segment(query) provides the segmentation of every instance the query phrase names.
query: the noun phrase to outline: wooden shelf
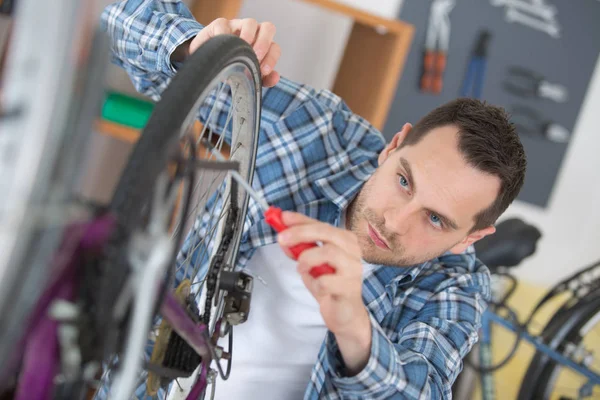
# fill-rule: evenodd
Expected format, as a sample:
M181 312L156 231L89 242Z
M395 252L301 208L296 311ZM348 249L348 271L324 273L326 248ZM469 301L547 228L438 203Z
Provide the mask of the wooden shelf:
M383 129L410 47L414 33L414 27L401 21L383 18L332 0L299 0L352 18L354 22L334 83L332 91L344 99L352 110L366 119L379 129ZM220 17L231 19L237 17L243 0L195 0L191 6L192 14L204 25Z
M190 5L190 10L194 16L201 24L206 25L218 18L234 19L238 16L243 0L196 0Z
M383 18L331 0L301 0L348 16L354 20L353 26L335 80L332 91L344 99L352 111L368 120L377 128L382 130L385 124L407 56L409 52L414 33L414 26L400 21Z
M329 10L346 15L352 18L356 22L369 26L376 27L380 26L398 33L404 32L407 29L413 29L412 25L403 22L398 20L387 19L341 3L333 0L300 0L306 3L310 3Z

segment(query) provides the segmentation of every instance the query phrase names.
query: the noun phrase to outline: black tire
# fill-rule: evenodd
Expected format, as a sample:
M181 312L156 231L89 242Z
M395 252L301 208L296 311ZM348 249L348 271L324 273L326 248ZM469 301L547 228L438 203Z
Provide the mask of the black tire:
M91 312L95 317L94 324L98 332L109 331L111 335L102 339L99 333L96 338L102 346L96 348L94 358L105 358L118 349L118 330L111 324L120 322L112 320L114 304L122 290L129 274L127 256L128 234L142 223L143 209L151 199L156 180L161 172L165 170L171 152L179 142L180 130L199 98L215 78L229 65L242 62L250 71L256 88L260 89L260 68L254 52L248 44L236 36L230 35L222 35L209 40L187 59L163 93L161 100L157 103L149 120L133 150L115 191L110 207L111 212L117 217L117 226L106 248L99 287L94 288L97 298L89 303L101 304L102 308ZM251 157L252 165L249 175L252 178L257 145L255 143ZM257 96L257 106L260 111L260 96ZM245 210L244 205L239 204L240 209ZM246 212L240 212L242 219ZM260 113L256 120L260 121Z
M255 63L254 68L259 69L258 62L252 49L247 43L235 36L223 35L212 39L198 49L185 63L164 92L160 101L156 106L132 153L115 191L111 205L112 211L119 217L119 221L129 226L136 225L140 217L140 205L146 201L152 192L153 186L159 174L166 167L168 152L178 140L179 130L188 114L203 91L219 73L235 59L241 57L246 57Z
M579 335L580 329L589 321L600 312L600 291L595 293L591 293L589 298L583 299L571 306L556 313L544 328L542 336L544 343L555 350L561 352L565 343L579 344L582 339ZM553 361L550 357L540 352L536 352L523 379L519 394L518 400L547 400L552 389L550 380L556 368L561 368L562 366Z

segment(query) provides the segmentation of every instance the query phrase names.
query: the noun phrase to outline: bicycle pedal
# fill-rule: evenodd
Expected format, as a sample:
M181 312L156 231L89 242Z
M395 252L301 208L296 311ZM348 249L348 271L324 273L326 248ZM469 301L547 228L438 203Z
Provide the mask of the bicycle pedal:
M156 395L161 387L166 385L174 379L181 377L189 377L201 362L201 358L177 333L173 331L169 323L163 319L159 327L149 365L146 391L148 395L152 396ZM193 295L191 292L191 282L188 280L184 280L179 285L174 292L174 296L179 303L185 306L189 316L198 323L200 319L200 314Z

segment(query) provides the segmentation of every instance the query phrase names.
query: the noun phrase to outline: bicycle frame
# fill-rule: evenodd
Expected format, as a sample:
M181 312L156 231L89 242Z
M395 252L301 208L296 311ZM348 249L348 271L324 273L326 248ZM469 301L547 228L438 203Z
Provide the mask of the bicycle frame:
M7 371L17 363L19 358L24 356L15 400L40 399L51 399L53 382L57 368L61 362L60 353L59 329L61 323L70 323L68 319L61 321L50 309L57 300L71 301L75 297L77 280L77 270L85 252L98 251L107 242L115 222L113 216L105 216L87 223L69 227L63 243L55 259L53 268L56 272L53 281L43 294L37 307L30 319L31 323L21 346L24 352L15 354ZM208 330L206 325L194 323L169 290L161 306L161 314L171 325L173 329L201 356L203 361L199 376L187 397L188 400L197 399L207 386L207 377L209 366L212 360L208 340Z
M566 366L589 379L589 381L579 390L583 390L591 385L600 385L600 376L587 368L577 363L543 343L540 337L532 335L525 331L519 330L512 322L487 309L482 317L482 324L480 344L480 362L483 367L490 364L490 347L492 342L491 333L492 324L494 323L504 327L517 335L521 335L522 339L533 345L536 349L549 357L559 364ZM482 399L487 400L494 398L494 384L489 373L481 373L482 395Z

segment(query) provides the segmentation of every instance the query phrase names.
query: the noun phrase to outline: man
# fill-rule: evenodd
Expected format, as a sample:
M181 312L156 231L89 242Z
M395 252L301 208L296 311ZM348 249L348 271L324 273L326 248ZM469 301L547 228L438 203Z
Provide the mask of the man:
M282 215L289 229L276 237L256 208L250 207L238 265L264 278L269 285L255 284L251 318L236 329L234 365L230 379L217 385L217 398L282 399L326 399L451 398L451 386L462 367L462 359L477 340L477 331L490 289L489 272L476 258L471 244L495 231L493 224L518 194L523 182L526 163L522 145L503 110L474 100L460 99L433 110L413 127L406 123L386 146L382 134L348 109L341 99L328 91L318 91L280 77L275 68L280 52L273 25L252 20L217 20L203 28L179 0L130 0L108 6L103 15L104 26L112 38L116 62L126 68L138 90L157 100L183 60L213 35L235 33L252 45L260 61L264 85L261 140L254 183L270 203L289 210ZM303 252L297 263L283 256L296 243L322 241L323 246ZM314 279L308 274L311 265L331 264L337 272ZM192 245L187 241L178 260L184 259Z

